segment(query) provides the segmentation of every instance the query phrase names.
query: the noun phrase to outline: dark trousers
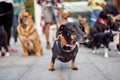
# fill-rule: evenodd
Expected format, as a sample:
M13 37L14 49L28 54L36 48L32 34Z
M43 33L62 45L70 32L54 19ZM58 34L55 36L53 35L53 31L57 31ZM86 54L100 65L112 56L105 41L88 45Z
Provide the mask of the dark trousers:
M18 15L14 15L13 24L13 30L14 42L17 42L17 38L18 34L17 30L18 22Z
M11 3L0 2L0 27L3 27L5 30L7 34L8 38L8 39L7 42L8 40L7 44L9 45L11 33L11 29L13 21L13 7Z

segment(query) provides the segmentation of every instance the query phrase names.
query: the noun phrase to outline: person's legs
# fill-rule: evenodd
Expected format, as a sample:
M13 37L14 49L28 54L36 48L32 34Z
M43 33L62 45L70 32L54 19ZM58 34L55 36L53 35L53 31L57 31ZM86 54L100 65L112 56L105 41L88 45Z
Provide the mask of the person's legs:
M47 7L44 9L44 13L45 25L45 32L44 30L46 39L47 46L45 47L48 49L52 48L50 47L49 36L50 36L49 31L50 26L53 24L53 15L52 8L51 7Z
M13 32L14 40L15 44L17 41L17 37L18 33L17 32L18 20L18 15L14 15L13 24Z
M93 10L91 13L91 26L92 28L95 24L97 19L98 18L101 11L102 10Z
M5 13L8 13L4 15L4 20L3 25L8 37L8 41L7 45L10 45L10 41L11 33L11 29L13 21L13 9L12 4L8 3L5 3L4 7L6 7L3 9L7 9L5 11Z
M95 11L93 10L91 13L91 20L90 18L91 22L91 27L93 27L96 21Z
M96 20L98 18L100 13L101 13L101 10L95 10L95 12Z
M48 49L52 48L50 47L49 36L49 29L51 25L51 23L46 23L45 30L45 35L47 44L46 48Z
M9 13L4 15L4 19L3 26L7 34L8 39L7 42L8 48L10 52L17 52L17 50L16 50L12 48L11 49L10 43L11 33L11 29L13 21L13 9L12 4L8 3L10 4L6 3L5 5L6 13L9 12ZM7 8L7 9L6 10L6 8Z
M4 15L5 11L3 5L2 1L1 3L0 1L0 27L4 26L3 25L4 19Z

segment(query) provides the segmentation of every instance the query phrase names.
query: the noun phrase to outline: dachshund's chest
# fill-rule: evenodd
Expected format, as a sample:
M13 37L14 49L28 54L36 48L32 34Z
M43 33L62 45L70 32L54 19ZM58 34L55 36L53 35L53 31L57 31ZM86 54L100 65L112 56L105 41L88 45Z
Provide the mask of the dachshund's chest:
M62 52L58 54L57 55L57 59L63 62L68 62L74 58L76 56L77 52L78 51L74 50L71 52Z

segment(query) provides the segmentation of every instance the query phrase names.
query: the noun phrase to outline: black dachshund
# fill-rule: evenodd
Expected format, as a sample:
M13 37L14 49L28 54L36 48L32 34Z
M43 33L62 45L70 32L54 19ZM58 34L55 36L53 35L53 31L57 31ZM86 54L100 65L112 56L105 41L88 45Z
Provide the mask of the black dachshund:
M53 52L51 62L49 69L49 71L53 71L54 70L54 66L55 60L56 58L61 61L64 62L70 62L68 61L72 60L72 68L73 70L77 70L78 69L75 63L75 59L78 51L78 46L76 44L77 40L78 41L82 42L85 41L87 36L86 35L83 31L82 31L84 27L82 26L84 25L74 22L71 22L67 23L65 25L61 25L57 32L57 37L56 41L55 41L53 46L52 49L52 54Z

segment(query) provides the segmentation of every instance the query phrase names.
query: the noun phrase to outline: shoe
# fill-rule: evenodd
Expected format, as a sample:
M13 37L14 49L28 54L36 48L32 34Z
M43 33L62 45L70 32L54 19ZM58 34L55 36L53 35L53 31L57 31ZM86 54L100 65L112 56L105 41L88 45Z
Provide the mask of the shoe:
M14 43L17 47L19 44L18 42L14 42Z
M51 49L50 43L48 41L47 44L46 48L48 49Z
M46 46L47 49L51 49L51 46L49 45Z
M6 57L10 56L9 52L6 52L5 54L5 58Z
M10 46L8 46L9 53L10 52L16 52L18 51L14 49Z

